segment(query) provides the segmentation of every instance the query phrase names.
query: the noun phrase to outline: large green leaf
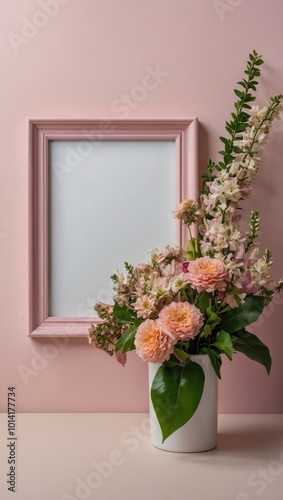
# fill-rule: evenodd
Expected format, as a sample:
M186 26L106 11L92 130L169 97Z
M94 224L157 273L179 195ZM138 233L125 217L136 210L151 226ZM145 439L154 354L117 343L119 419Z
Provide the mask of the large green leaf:
M249 337L241 338L237 337L237 338L233 337L233 346L235 350L240 352L244 354L251 359L260 363L266 368L268 375L270 372L272 362L269 350L267 346L258 339L255 335L250 333Z
M135 317L133 311L129 311L126 306L119 306L117 302L115 302L113 309L114 316L119 320L127 322L133 320L133 317Z
M217 352L210 348L203 348L202 351L203 353L208 354L209 357L213 368L218 378L221 379L221 369L222 361L221 357Z
M236 331L241 329L257 320L263 310L264 305L264 301L263 297L257 296L248 296L243 304L236 308L231 309L230 311L223 316L218 328L229 333L237 332Z
M232 360L233 350L233 346L232 341L230 335L226 331L222 330L217 334L216 339L212 345L213 345L218 348L221 352L225 353L230 360Z
M200 365L194 362L190 361L185 364L171 367L166 367L162 365L158 370L153 381L151 391L151 397L154 409L162 431L163 441L186 423L194 414L198 406L202 396L204 384L204 372Z
M134 345L135 335L138 327L135 325L131 325L126 331L118 340L116 344L115 349L116 352L122 349L123 354L124 353L135 349L135 343Z

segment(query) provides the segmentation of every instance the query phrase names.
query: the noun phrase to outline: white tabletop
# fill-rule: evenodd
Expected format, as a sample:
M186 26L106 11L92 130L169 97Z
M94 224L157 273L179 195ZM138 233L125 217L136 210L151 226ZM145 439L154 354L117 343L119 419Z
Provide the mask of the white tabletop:
M247 500L283 500L283 415L219 415L219 426L218 447L210 452L187 454L170 453L156 449L151 445L149 437L149 419L147 414L18 414L16 420L16 494L7 490L7 483L9 444L14 442L8 439L7 414L0 414L0 496L1 500L15 499L26 500L81 500L85 499L112 500Z

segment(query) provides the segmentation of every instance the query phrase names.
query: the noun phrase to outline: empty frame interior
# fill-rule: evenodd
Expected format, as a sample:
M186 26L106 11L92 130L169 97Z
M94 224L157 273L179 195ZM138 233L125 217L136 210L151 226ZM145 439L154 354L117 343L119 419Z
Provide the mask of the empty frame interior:
M112 303L111 281L110 276L118 270L122 270L124 261L135 264L149 260L148 251L157 247L176 244L176 223L172 215L176 202L176 191L175 146L174 141L72 141L57 141L49 142L49 250L49 316L81 317L94 316L93 305L98 301Z

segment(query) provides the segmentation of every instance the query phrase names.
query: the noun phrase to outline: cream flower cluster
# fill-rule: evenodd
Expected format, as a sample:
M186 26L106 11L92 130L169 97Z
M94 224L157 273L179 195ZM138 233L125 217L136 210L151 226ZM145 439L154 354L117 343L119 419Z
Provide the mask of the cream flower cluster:
M241 233L239 224L240 216L237 212L239 202L249 196L251 189L251 182L258 169L264 145L268 138L268 133L273 120L279 117L283 105L270 99L267 106L261 109L256 105L246 112L250 114L245 131L238 134L233 145L242 150L235 157L231 164L219 172L215 178L206 184L206 190L200 197L202 212L199 218L200 247L202 255L214 256L221 260L225 263L231 280L239 286L240 299L244 300L246 293L242 290L247 290L256 293L263 287L268 286L270 282L269 271L269 265L262 259L250 258L247 252L247 237ZM235 300L228 296L225 302L236 305Z

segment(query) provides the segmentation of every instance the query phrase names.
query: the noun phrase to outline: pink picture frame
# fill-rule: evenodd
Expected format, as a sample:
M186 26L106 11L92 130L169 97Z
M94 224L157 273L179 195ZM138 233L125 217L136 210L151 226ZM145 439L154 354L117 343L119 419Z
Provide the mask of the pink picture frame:
M59 140L100 141L146 140L165 141L174 141L175 145L176 204L188 198L197 200L199 194L198 171L198 122L195 118L129 119L70 119L28 118L29 162L29 336L36 337L87 337L89 325L96 320L89 317L67 317L49 316L48 239L49 227L48 212L49 214L48 199L49 141ZM185 243L187 236L184 226L176 222L176 244L180 245Z

